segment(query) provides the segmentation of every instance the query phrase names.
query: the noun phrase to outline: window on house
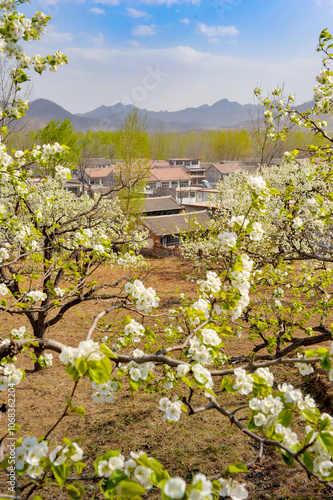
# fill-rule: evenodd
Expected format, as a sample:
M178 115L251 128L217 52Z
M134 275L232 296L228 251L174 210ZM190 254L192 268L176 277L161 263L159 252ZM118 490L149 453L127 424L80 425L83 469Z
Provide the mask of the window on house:
M188 182L186 181L181 181L180 183L180 187L187 187L188 186Z
M172 187L177 187L178 185L177 181L172 181L171 184Z
M169 182L162 182L162 187L167 188L169 187Z
M200 163L198 161L192 160L192 165L197 165Z
M190 192L190 196L191 198L195 198L195 192Z
M186 161L184 162L185 166L190 166L190 161Z
M166 247L175 246L175 245L179 245L180 241L180 238L176 236L171 235L167 235L162 238L162 245Z

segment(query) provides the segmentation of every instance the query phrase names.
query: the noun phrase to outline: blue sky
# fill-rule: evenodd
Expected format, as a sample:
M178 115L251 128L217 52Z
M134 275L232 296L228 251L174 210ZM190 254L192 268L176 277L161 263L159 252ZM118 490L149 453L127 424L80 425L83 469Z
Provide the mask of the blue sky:
M271 88L283 84L287 92L295 93L298 104L311 99L315 78L321 66L321 56L315 50L320 32L324 27L333 30L333 0L129 0L33 0L25 12L41 10L52 16L48 29L39 42L30 43L29 52L43 54L60 50L68 56L69 64L52 73L32 76L34 98L43 97L54 101L74 113L85 112L102 105L112 105L118 102L125 104L132 103L149 110L174 110L214 103L223 97L244 104L252 101L253 87Z

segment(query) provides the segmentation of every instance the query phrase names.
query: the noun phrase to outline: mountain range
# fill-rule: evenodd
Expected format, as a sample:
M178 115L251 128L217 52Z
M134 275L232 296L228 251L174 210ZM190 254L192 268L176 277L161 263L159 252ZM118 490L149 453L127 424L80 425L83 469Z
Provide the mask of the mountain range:
M251 119L256 117L258 112L258 105L250 104L243 105L236 102L231 102L227 99L222 99L211 105L204 105L194 108L188 108L177 111L149 111L145 109L139 109L139 114L147 117L149 131L174 131L178 132L190 130L202 130L228 128L248 128L251 124ZM45 126L50 120L65 119L69 118L77 131L98 130L116 130L120 128L127 113L132 109L132 105L125 105L118 103L112 106L101 106L89 112L78 114L72 114L57 104L46 99L38 99L31 102L27 114L20 122L24 122L26 129L32 129L37 130ZM306 102L296 109L304 110L312 106L314 102Z

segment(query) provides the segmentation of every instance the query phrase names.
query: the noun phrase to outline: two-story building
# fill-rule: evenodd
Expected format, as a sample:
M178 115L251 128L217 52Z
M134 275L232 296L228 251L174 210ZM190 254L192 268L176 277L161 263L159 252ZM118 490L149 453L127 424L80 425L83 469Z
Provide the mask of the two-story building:
M240 172L244 173L246 170L240 163L236 162L223 162L219 163L212 163L207 169L205 173L205 177L209 182L213 187L226 176L227 176L231 173Z

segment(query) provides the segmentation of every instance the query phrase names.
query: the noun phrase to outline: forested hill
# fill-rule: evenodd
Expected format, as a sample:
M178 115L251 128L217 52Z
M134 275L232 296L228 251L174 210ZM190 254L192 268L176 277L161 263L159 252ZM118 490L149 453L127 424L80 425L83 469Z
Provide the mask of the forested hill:
M139 110L140 114L147 115L149 131L177 131L200 130L227 128L245 128L250 127L251 121L256 117L258 110L257 106L252 104L241 105L237 102L231 102L226 99L222 99L211 106L207 105L170 112L166 111L155 112L144 109ZM31 103L27 115L20 122L24 121L29 129L39 129L43 127L52 119L65 119L69 117L76 131L97 130L115 130L120 127L127 112L131 110L131 105L126 106L120 103L112 106L101 106L89 112L81 114L73 114L51 101L44 99L37 99ZM313 103L305 103L301 107L306 107Z

